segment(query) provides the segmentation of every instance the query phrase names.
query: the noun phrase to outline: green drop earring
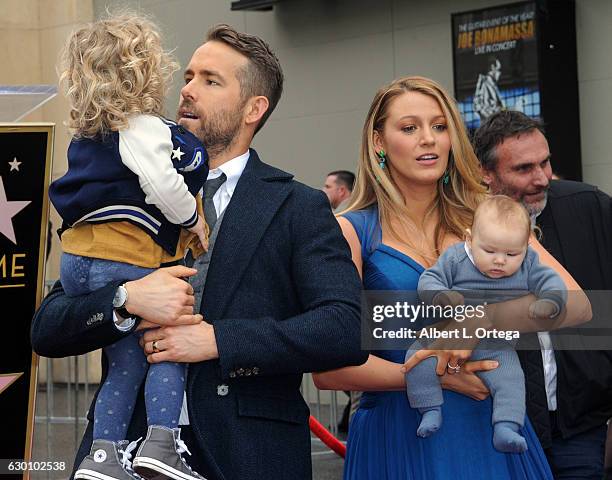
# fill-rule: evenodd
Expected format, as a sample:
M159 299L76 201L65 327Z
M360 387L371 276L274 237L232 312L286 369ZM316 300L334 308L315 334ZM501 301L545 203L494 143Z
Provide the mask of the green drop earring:
M381 152L377 152L377 154L379 158L379 165L382 170L383 168L384 170L387 159L384 150L379 151Z
M448 185L450 178L449 170L452 163L454 163L454 157L452 151L450 151L449 154L448 164L447 169L444 174L442 178L442 181L443 185Z

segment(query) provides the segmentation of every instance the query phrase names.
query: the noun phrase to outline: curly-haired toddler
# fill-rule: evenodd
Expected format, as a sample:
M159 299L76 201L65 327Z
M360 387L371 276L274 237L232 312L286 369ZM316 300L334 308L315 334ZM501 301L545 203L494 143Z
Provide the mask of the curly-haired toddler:
M157 268L182 262L189 247L196 256L207 248L208 234L198 194L207 179L208 167L206 150L197 138L182 127L162 117L163 101L172 74L178 67L163 47L157 27L147 19L131 13L125 13L89 24L71 35L64 50L61 77L70 105L69 127L73 135L68 151L68 172L50 186L50 198L63 220L62 234L61 282L67 294L74 296L88 293L113 282L139 279ZM169 362L148 365L145 354L139 344L140 332L133 332L129 321L123 323L125 337L103 349L108 374L95 397L92 450L77 469L74 479L130 479L142 476L153 478L203 479L189 468L180 455L188 449L180 438L178 424L183 398L186 373L184 364ZM132 469L131 454L138 444L126 440L135 403L143 381L148 424L147 436L137 452ZM120 317L129 319L130 315L124 309L127 291L122 285L118 288L114 306Z

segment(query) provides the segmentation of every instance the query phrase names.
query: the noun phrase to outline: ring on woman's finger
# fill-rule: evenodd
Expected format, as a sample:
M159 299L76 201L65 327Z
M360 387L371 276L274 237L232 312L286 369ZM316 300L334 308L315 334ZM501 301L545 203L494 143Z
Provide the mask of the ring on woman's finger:
M158 348L157 343L158 341L156 340L152 342L152 349L154 353L158 353L160 350Z
M450 362L447 362L447 369L449 372L450 373L459 373L461 369L461 367L459 364L453 365L450 364Z

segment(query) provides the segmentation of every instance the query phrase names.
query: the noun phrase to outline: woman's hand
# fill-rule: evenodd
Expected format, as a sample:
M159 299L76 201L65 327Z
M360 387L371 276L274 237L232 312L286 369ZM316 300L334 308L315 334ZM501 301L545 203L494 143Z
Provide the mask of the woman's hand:
M471 357L472 350L450 350L428 349L418 351L409 358L400 369L401 373L406 373L423 360L430 357L437 357L437 363L436 372L440 377L446 373L452 374L459 373L463 364Z
M498 362L493 360L482 360L478 361L467 362L461 369L460 373L456 374L447 374L442 376L440 380L442 388L456 392L467 396L475 400L483 400L487 398L490 393L479 377L474 374L478 371L486 371L494 369L498 367Z

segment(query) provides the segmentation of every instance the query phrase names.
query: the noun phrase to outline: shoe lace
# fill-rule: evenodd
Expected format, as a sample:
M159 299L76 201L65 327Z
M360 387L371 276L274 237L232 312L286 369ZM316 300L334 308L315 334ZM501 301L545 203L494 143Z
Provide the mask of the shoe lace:
M184 442L180 437L180 431L179 431L176 438L177 450L178 453L181 454L187 452L191 457L191 453Z
M122 455L121 459L121 463L124 469L135 475L136 475L132 468L131 458L132 458L131 452L137 448L138 442L143 438L141 437L136 440L129 443L125 449L118 448L117 452ZM142 477L137 476L138 479Z
M189 470L191 472L199 476L197 477L199 478L203 478L192 469L185 461L182 457L182 453L188 453L191 457L191 453L184 442L180 437L180 429L179 431L178 429L177 434L175 439L177 447L177 452L181 457L181 459L183 463Z

